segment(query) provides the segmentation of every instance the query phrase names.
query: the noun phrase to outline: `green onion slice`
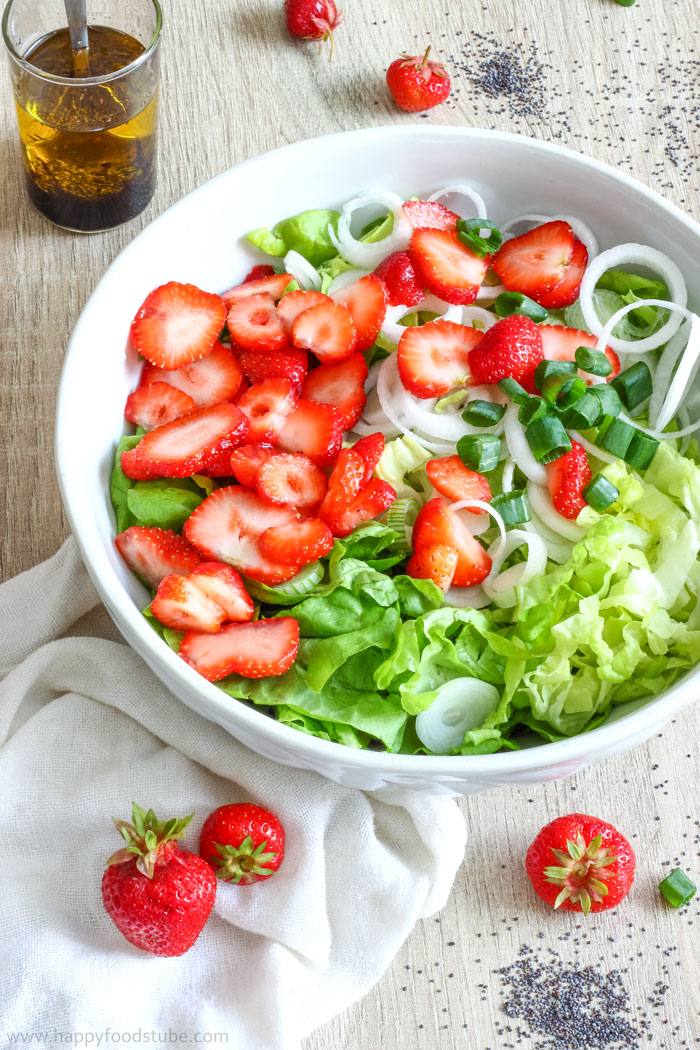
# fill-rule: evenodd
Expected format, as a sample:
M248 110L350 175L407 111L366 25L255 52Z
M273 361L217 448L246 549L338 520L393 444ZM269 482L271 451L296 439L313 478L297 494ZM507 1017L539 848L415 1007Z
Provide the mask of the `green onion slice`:
M529 400L531 395L515 380L511 377L506 377L497 383L500 390L504 393L514 402L520 405L524 405Z
M541 323L547 320L549 313L547 309L521 293L506 291L497 296L492 305L496 315L502 318L516 314L524 316L536 323Z
M488 427L493 426L501 420L506 410L506 406L502 404L477 399L470 402L462 413L462 419L470 425L481 427Z
M605 353L587 346L580 346L575 352L575 360L578 367L583 371L587 373L602 377L608 376L612 370L612 365Z
M628 447L623 458L629 465L639 470L645 470L651 463L660 445L660 441L646 434L639 430L635 429Z
M610 381L609 385L613 387L619 395L623 404L628 411L632 411L650 396L652 392L652 381L650 371L646 363L641 361L635 363Z
M590 387L590 393L594 395L598 400L602 410L605 415L618 416L622 409L622 403L619 395L616 389L609 383L601 383Z
M499 512L506 526L523 524L532 520L532 513L527 494L525 490L514 490L512 491L494 496L491 500L491 506Z
M603 511L609 507L619 497L619 491L604 475L599 473L593 477L591 481L584 487L582 492L583 498L595 511Z
M525 430L525 436L536 460L541 464L545 465L559 458L570 451L572 446L566 430L558 418L550 415L534 420Z
M575 362L567 360L543 360L538 364L534 374L534 378L535 386L541 391L546 380L556 375L572 376L578 371Z
M562 421L567 429L584 430L601 423L604 413L600 400L590 389L562 414Z
M624 459L634 436L635 428L622 420L610 415L605 415L599 427L595 443L602 448L619 458Z
M495 468L500 461L501 449L501 440L498 436L486 434L482 435L466 435L459 439L456 449L462 463L470 469L482 473Z
M493 223L485 219L472 218L474 219L459 219L456 226L458 239L481 259L488 254L494 254L499 250L503 242L501 233ZM483 231L487 231L487 237L483 236Z
M527 425L537 419L541 418L550 412L550 405L542 398L538 397L531 397L525 404L520 407L518 414L518 419L523 425Z
M678 908L688 903L696 893L697 887L685 873L679 868L675 868L659 885L659 889L662 895L672 906Z

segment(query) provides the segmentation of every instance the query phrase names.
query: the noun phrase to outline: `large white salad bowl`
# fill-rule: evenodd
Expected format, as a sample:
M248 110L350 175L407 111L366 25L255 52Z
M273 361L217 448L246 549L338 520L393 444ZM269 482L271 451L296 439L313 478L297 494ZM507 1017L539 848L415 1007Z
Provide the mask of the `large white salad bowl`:
M579 215L596 233L602 250L625 241L645 242L674 258L686 277L691 308L700 308L700 226L671 204L625 174L567 149L513 135L468 128L387 127L338 134L290 145L242 163L202 186L157 218L121 253L97 286L76 325L66 357L58 395L56 435L57 471L64 503L83 558L104 603L124 637L179 699L262 755L291 766L312 769L337 782L367 790L396 786L435 793L472 793L503 784L539 783L570 774L595 760L624 751L646 739L700 692L700 667L652 700L617 708L607 723L589 733L516 751L478 757L407 756L352 749L303 734L230 697L199 676L160 640L140 614L149 596L121 560L114 547L115 525L107 491L116 440L124 430L123 405L136 383L140 365L125 350L130 321L149 290L170 279L220 291L241 280L256 255L242 237L248 231L313 207L335 207L367 189L388 188L404 196L428 195L442 186L465 180L484 197L494 222L530 212Z

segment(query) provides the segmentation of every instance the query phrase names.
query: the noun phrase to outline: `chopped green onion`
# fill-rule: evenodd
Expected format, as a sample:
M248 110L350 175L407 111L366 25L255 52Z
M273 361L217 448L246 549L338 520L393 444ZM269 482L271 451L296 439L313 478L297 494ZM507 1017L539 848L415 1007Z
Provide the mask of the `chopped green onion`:
M585 394L562 415L562 421L568 429L582 430L598 425L602 419L604 413L599 399L591 390L587 390Z
M628 7L633 6L636 0L616 0L619 6Z
M474 426L487 427L493 426L501 420L506 410L506 406L502 404L481 400L473 400L467 406L462 414L462 419L469 424Z
M485 219L472 218L474 219L459 219L456 226L458 239L480 258L497 252L502 244L502 235L493 223ZM482 231L490 231L487 237L482 236Z
M608 376L612 370L612 365L606 354L598 350L585 346L580 346L575 352L575 359L576 363L580 369L587 373L602 377Z
M564 412L573 407L584 397L587 392L588 388L584 380L579 377L572 377L562 386L556 400L556 408L561 411Z
M595 444L621 459L625 458L635 432L635 428L627 423L611 415L605 415L599 427Z
M550 411L550 407L544 399L537 397L531 397L525 404L520 407L518 415L518 419L523 425L527 425L535 420L544 416Z
M534 374L534 378L535 386L541 391L544 384L547 379L556 375L572 375L576 373L577 369L575 362L566 360L543 360L538 364Z
M606 509L619 497L619 491L604 475L599 473L593 477L591 481L584 487L582 492L583 498L595 511L602 511Z
M635 363L610 381L610 385L617 391L626 409L631 412L650 396L652 392L652 381L650 371L646 363L640 361Z
M571 442L561 422L555 416L549 415L533 421L525 430L525 436L536 460L541 464L545 465L559 458L571 450Z
M660 445L660 441L644 433L640 430L635 429L628 448L623 458L631 466L637 469L642 470L646 469L651 463Z
M504 393L514 402L520 405L525 404L531 396L517 381L510 377L506 377L497 383L500 390Z
M501 439L494 435L464 435L457 443L457 452L463 464L470 469L481 473L495 468L500 460L501 450Z
M528 522L533 518L526 490L516 490L494 496L491 501L491 506L499 512L506 526L512 526Z
M659 885L659 889L663 897L674 907L678 908L688 903L696 893L697 887L680 868L675 868Z
M601 383L590 387L590 393L594 395L599 401L602 411L606 415L618 416L622 408L622 403L617 390L608 383Z
M521 293L506 291L497 296L493 303L494 312L501 318L517 314L524 316L536 323L541 323L547 320L549 314L547 309Z

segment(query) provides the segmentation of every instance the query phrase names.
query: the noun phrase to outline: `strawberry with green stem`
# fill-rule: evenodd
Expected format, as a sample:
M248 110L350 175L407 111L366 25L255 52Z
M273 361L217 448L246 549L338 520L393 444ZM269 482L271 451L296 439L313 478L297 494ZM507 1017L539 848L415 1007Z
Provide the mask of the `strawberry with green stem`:
M278 870L284 857L285 843L284 829L276 816L264 808L251 803L237 803L220 806L210 814L203 825L200 836L200 856L211 864L218 878L238 885L249 885L267 879Z
M423 56L410 56L404 53L389 66L386 77L388 87L397 106L409 112L419 112L432 108L441 103L450 95L450 79L442 65L428 59L432 46L428 46Z

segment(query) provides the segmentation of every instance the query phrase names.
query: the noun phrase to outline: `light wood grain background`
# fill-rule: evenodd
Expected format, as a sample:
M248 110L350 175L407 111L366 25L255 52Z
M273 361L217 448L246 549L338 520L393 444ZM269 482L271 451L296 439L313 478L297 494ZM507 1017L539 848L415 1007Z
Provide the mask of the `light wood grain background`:
M149 209L129 226L106 234L80 237L51 228L24 199L9 78L0 79L0 423L1 433L0 573L5 579L53 553L67 533L53 470L54 395L69 334L86 299L109 263L142 227L182 195L237 162L286 142L345 129L392 123L465 124L521 132L576 148L631 173L700 218L700 3L696 0L640 0L630 9L609 0L472 0L412 0L400 3L347 0L334 63L286 35L279 0L215 0L181 5L165 2L159 187ZM696 705L646 745L559 783L492 792L461 803L470 831L469 851L443 915L419 924L374 992L308 1040L304 1050L494 1050L514 1045L518 1036L506 1032L497 968L514 961L523 943L559 950L563 965L601 962L605 970L625 965L634 1022L648 1021L651 1047L678 1048L700 1045L700 985L697 948L700 901L680 914L662 905L656 887L660 877L677 861L700 881L700 707ZM559 813L577 809L601 814L631 835L641 863L634 893L617 912L582 924L576 916L549 913L532 895L521 871L525 848L540 826ZM453 98L426 117L396 111L384 87L384 69L401 51L422 52L429 41L437 57L451 62ZM543 64L525 114L509 97L488 97L478 86L486 62L504 52ZM648 1001L658 980L669 987L656 1008ZM94 369L95 396L99 396L100 354L96 346ZM541 1048L542 1037L516 1045Z

